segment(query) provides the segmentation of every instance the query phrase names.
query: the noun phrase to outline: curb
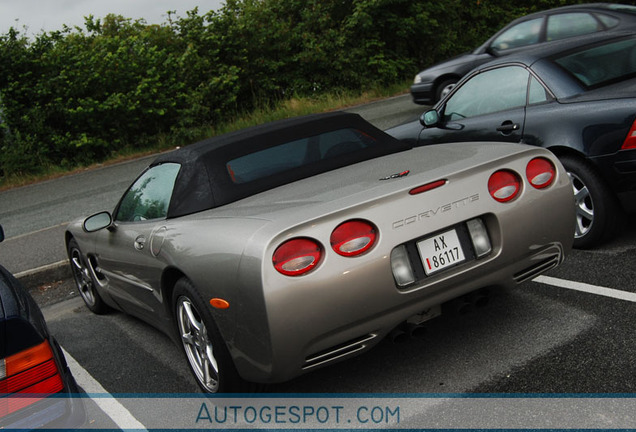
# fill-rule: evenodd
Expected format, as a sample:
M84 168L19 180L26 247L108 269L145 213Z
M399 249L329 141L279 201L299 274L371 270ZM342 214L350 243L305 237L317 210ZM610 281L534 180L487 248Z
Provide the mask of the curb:
M52 282L70 278L73 276L67 259L58 262L43 266L34 269L21 272L14 275L16 279L18 279L25 289L29 291L36 289L40 286Z

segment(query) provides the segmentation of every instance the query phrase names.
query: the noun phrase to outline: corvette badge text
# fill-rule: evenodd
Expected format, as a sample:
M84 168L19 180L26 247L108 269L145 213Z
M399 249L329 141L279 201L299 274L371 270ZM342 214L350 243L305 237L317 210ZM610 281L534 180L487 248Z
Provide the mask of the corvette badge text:
M396 221L392 223L392 229L398 229L410 224L445 213L455 209L467 206L479 200L481 196L478 194L473 194L473 195L445 204L438 206L438 207L426 210L414 215Z
M406 170L399 173L396 173L382 178L378 179L382 181L384 180L388 180L405 177L406 176L410 173L410 170Z

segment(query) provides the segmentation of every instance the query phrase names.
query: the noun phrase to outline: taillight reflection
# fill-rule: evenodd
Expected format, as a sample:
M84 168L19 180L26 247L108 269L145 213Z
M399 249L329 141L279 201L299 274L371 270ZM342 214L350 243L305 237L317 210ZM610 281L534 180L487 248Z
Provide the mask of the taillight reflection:
M331 246L335 252L342 256L350 257L360 255L366 252L375 244L377 237L377 229L369 222L361 220L352 220L340 224L332 233L330 239Z
M636 121L634 121L622 145L621 149L624 150L632 149L636 149Z
M289 276L299 276L305 274L313 269L320 261L322 254L322 248L316 241L306 238L298 238L289 240L279 246L274 253L272 260L274 266L279 273Z
M65 388L55 361L52 350L48 342L44 341L39 345L0 360L1 364L0 371L0 395L9 396L0 403L0 418L33 404L50 394L61 392Z
M488 187L490 194L496 201L504 203L513 200L519 193L521 189L521 178L515 173L508 170L501 170L492 174L488 182Z

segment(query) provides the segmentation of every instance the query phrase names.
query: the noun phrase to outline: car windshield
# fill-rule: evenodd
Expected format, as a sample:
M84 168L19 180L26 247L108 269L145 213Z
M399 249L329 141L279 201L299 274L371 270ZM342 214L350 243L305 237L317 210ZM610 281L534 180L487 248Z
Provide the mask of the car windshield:
M588 89L595 88L631 78L636 76L636 38L630 38L584 49L553 59L553 61L566 70Z
M231 178L233 183L238 184L255 181L275 174L309 165L321 160L332 159L377 145L376 139L356 129L341 129L285 143L239 157L229 161L226 165L227 171Z

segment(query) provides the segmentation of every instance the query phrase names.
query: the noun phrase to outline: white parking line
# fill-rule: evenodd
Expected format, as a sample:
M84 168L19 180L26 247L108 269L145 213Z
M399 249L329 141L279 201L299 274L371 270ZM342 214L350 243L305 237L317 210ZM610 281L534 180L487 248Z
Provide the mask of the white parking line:
M601 287L584 283L565 280L547 276L538 276L532 281L540 283L569 289L604 296L618 299L632 302L636 302L636 293L628 292L615 289Z
M62 348L68 365L77 382L102 411L107 414L120 429L126 430L147 431L144 425L140 422L120 403L105 390L98 381L93 378L67 351ZM98 397L92 395L100 395Z

